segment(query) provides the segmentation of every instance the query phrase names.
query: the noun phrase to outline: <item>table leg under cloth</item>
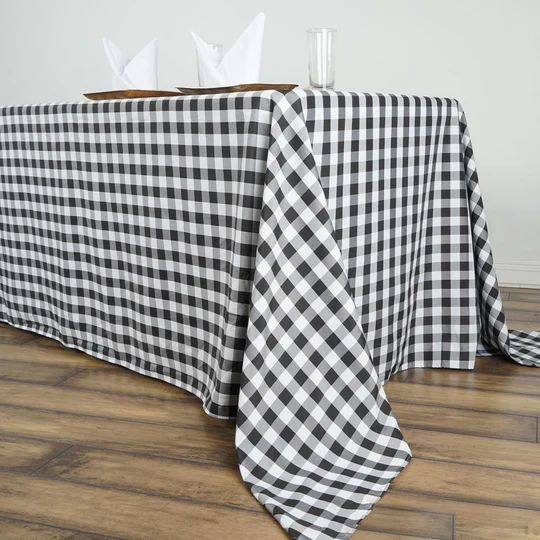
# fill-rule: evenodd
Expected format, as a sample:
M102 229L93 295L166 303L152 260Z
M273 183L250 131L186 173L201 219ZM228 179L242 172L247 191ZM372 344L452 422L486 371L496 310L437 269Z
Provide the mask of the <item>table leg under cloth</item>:
M222 96L6 108L0 110L0 318L14 325L42 333L101 358L185 388L203 399L206 412L222 417L237 416L236 442L242 476L256 497L295 539L348 538L411 457L381 385L395 372L412 367L473 368L475 354L503 354L525 365L540 365L540 333L507 330L489 245L487 229L466 122L456 100L298 90L285 94L269 92Z

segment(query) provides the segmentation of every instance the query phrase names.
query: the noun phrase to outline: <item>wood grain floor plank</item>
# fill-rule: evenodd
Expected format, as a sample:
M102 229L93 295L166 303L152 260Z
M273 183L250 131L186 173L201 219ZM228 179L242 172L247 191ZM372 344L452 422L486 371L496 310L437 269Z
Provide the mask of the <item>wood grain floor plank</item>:
M514 292L521 293L529 295L533 297L538 295L538 300L540 304L540 288L521 287L517 286L505 286L500 288L502 292L507 292L510 294Z
M508 299L513 301L533 303L540 306L540 289L512 289L505 291Z
M43 384L54 385L65 379L69 375L75 373L78 368L68 366L54 365L51 364L47 365L21 361L20 360L14 361L0 360L0 379L5 379L13 381L39 383Z
M540 450L535 442L527 442L509 441L466 435L461 435L407 428L401 428L406 439L411 446L414 457L437 461L445 461L464 464L477 465L540 474ZM509 456L514 456L514 459L509 459Z
M425 540L430 537L423 536L419 538L419 536L403 535L365 530L362 528L357 531L351 538L354 540Z
M71 529L65 529L34 523L11 519L0 516L0 537L3 540L112 540L114 537L97 535Z
M487 505L453 500L447 497L436 497L398 490L391 486L390 490L384 495L375 508L373 513L384 507L411 509L421 508L432 512L452 512L455 516L455 540L531 540L540 538L540 511Z
M11 437L0 436L0 468L14 470L33 470L45 463L58 454L65 448L65 445L56 442L38 441L29 440Z
M0 512L31 521L35 520L48 525L94 531L100 534L118 536L123 538L147 540L153 538L177 540L183 531L191 538L199 540L232 539L252 539L254 530L259 540L273 540L286 537L284 532L270 515L226 508L217 506L197 504L118 490L106 489L63 481L12 473L0 472Z
M237 460L234 444L234 430L232 424L229 430L206 431L110 419L44 411L15 407L0 406L0 434L11 436L18 436L68 444L77 444L188 460L212 463L236 468Z
M21 346L26 345L31 342L32 342L32 338L17 336L13 335L13 336L0 336L0 346L8 345L12 345Z
M400 427L409 427L454 433L530 442L536 442L536 418L514 415L501 414L446 407L438 407L431 405L419 405L412 403L405 403L389 400Z
M540 324L537 322L531 322L509 319L507 321L508 328L514 330L531 331L540 331Z
M74 446L39 470L40 476L80 482L102 487L110 487L162 496L191 500L193 502L205 502L225 506L231 506L257 512L265 512L264 508L260 505L243 482L237 468L213 467L206 464L113 451L101 450Z
M199 400L194 395L172 385L149 377L145 377L125 369L120 368L116 370L85 370L78 373L64 382L61 386L86 390L97 390L118 395L127 395L140 397L171 398L176 400L180 398L185 399L189 399L201 406Z
M0 324L0 404L0 502L0 539L66 540L100 538L178 538L178 531L189 531L187 540L214 538L285 538L276 523L258 506L237 475L233 423L208 419L198 399L174 387L62 347L58 342ZM414 459L367 518L353 538L409 540L416 538L479 540L540 538L540 466L539 461L540 371L499 358L478 358L475 371L410 370L395 377L385 388L402 429L413 450ZM511 327L540 329L540 291L503 290Z
M39 348L52 348L62 350L65 348L62 343L54 339L43 336L36 334L34 334L32 339L26 344L29 346Z
M385 386L386 393L390 402L405 402L445 407L462 408L470 410L486 411L505 414L514 414L528 416L538 416L540 412L540 396L508 394L500 391L471 390L463 388L446 387L409 383L390 380Z
M204 465L173 460L152 458L137 455L76 447L72 447L57 459L53 460L39 472L40 476L80 482L101 487L110 487L139 492L145 492L152 495L187 499L193 502L205 502L223 506L241 508L257 512L265 512L264 508L258 504L242 481L237 469L215 468ZM410 511L386 509L369 521L369 529L411 535L422 534L433 538L450 539L452 534L452 516L438 513L425 513L420 510Z
M512 377L516 376L519 377L525 377L530 378L535 377L539 380L540 376L540 370L534 366L520 364L513 360L504 356L500 355L495 357L491 357L495 360L492 373L499 375L504 375ZM484 360L489 360L490 357L483 357ZM476 357L476 362L477 364L480 358Z
M142 398L56 387L51 387L0 380L0 403L7 405L28 406L56 411L98 416L102 415L111 418L167 424L183 427L191 427L213 431L230 428L232 423L212 418L205 414L198 400L161 400L149 398ZM501 436L501 426L506 422L506 428L514 433L519 431L519 436L509 436L531 441L536 439L536 419L532 418L528 423L520 418L475 416L469 411L460 412L434 409L430 407L423 411L426 416L420 416L418 407L404 407L392 401L396 397L387 390L401 424L422 427L435 426L439 430L443 424L452 424L458 430L474 429L473 434L484 435L486 430L493 428L495 436ZM434 389L428 386L397 383L420 388L425 393L417 392L422 398L429 397ZM485 422L481 427L469 423L475 420ZM390 382L385 388L391 387L394 383ZM32 394L31 404L27 397ZM441 390L461 390L451 388ZM539 415L540 409L534 412Z
M525 312L536 314L540 314L538 302L534 301L516 300L512 295L510 299L504 302L503 306L505 311L514 312L514 311Z
M418 457L413 459L403 472L393 482L394 488L409 492L489 505L519 508L540 511L540 475L485 467L426 460ZM513 459L519 459L518 455Z
M496 356L482 357L484 356L477 356L475 360L474 370L456 370L457 372L462 373L468 374L477 373L495 374L497 366L501 358ZM418 368L413 368L412 371L414 371ZM511 361L512 365L516 362ZM417 369L423 369L422 367Z
M532 323L536 330L540 322L540 312L534 311L530 311L526 309L505 309L505 314L509 322L511 329L515 325L519 325L521 322Z
M18 329L6 323L0 322L0 337L6 336L17 335L23 335L31 338L31 334L29 332L25 332Z
M366 537L365 533L369 531L368 537L375 532L379 534L393 535L398 537L417 538L421 537L442 540L452 540L453 534L453 516L451 513L425 512L419 508L414 510L395 508L386 506L376 513L372 511L362 522L357 533L353 535L353 539L359 539Z
M538 380L540 377L540 369L534 368L535 367L521 365L509 359L502 357L477 357L476 359L474 371L467 371L463 373L489 373L499 375L503 375L507 377L523 377L528 379L535 378L537 379L537 384L540 384Z
M7 345L23 345L31 341L31 338L27 338L16 335L4 335L0 334L0 346Z
M65 348L58 350L54 348L43 348L33 347L29 344L23 345L0 345L0 360L15 361L23 361L48 365L54 365L76 367L88 369L96 368L103 369L113 369L118 367L106 362L90 356L77 350Z
M211 417L205 413L199 400L195 400L191 397L184 399L186 393L178 392L178 399L162 400L158 399L120 395L117 393L97 392L61 387L53 387L37 384L31 384L12 381L0 380L0 404L39 408L53 411L73 413L94 416L105 416L109 418L125 419L135 421L149 422L201 429L221 429L228 424L222 420Z
M442 386L464 388L471 390L481 390L497 392L503 392L509 394L526 394L540 396L540 382L537 377L521 376L509 377L488 373L483 373L475 371L469 372L463 370L441 369L431 369L417 368L398 373L392 378L392 382L401 382L421 384L433 386ZM540 371L535 368L529 368L530 371Z
M32 341L34 337L30 333L21 331L4 323L0 323L0 345L15 344L23 344Z

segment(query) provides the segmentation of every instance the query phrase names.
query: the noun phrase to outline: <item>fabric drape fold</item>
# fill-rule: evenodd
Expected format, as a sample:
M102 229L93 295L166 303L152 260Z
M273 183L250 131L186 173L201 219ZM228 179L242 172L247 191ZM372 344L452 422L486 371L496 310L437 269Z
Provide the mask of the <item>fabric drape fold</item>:
M299 99L290 94L277 99L274 105L257 254L237 419L236 443L241 474L255 496L294 538L308 539L347 538L410 459L410 451L402 436L380 384L363 335L317 171Z

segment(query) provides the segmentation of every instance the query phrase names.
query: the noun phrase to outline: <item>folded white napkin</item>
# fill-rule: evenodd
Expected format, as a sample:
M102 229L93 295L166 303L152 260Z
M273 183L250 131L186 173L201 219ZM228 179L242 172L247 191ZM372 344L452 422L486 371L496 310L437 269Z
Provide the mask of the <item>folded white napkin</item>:
M196 34L192 32L199 60L200 80L202 86L210 87L259 82L260 64L265 17L264 13L259 13L251 22L227 53L221 58L216 53L215 46L206 42Z
M104 37L103 42L104 48L110 65L113 72L112 77L112 89L130 89L151 90L158 89L158 77L157 73L158 55L158 40L152 40L136 55L132 59L128 59L120 49L110 40Z

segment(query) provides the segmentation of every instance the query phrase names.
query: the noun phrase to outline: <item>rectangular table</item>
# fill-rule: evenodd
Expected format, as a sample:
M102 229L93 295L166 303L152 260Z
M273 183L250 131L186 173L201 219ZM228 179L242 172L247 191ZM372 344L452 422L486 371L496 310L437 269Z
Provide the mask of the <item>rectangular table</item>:
M237 417L237 445L241 474L255 495L294 538L347 538L410 458L410 450L403 439L381 386L392 374L410 367L473 368L475 354L502 353L527 366L540 364L540 333L508 331L497 285L467 125L459 102L449 99L296 90L285 94L270 91L211 96L10 107L0 108L0 320L40 333L100 358L184 388L200 397L208 414L224 418Z

